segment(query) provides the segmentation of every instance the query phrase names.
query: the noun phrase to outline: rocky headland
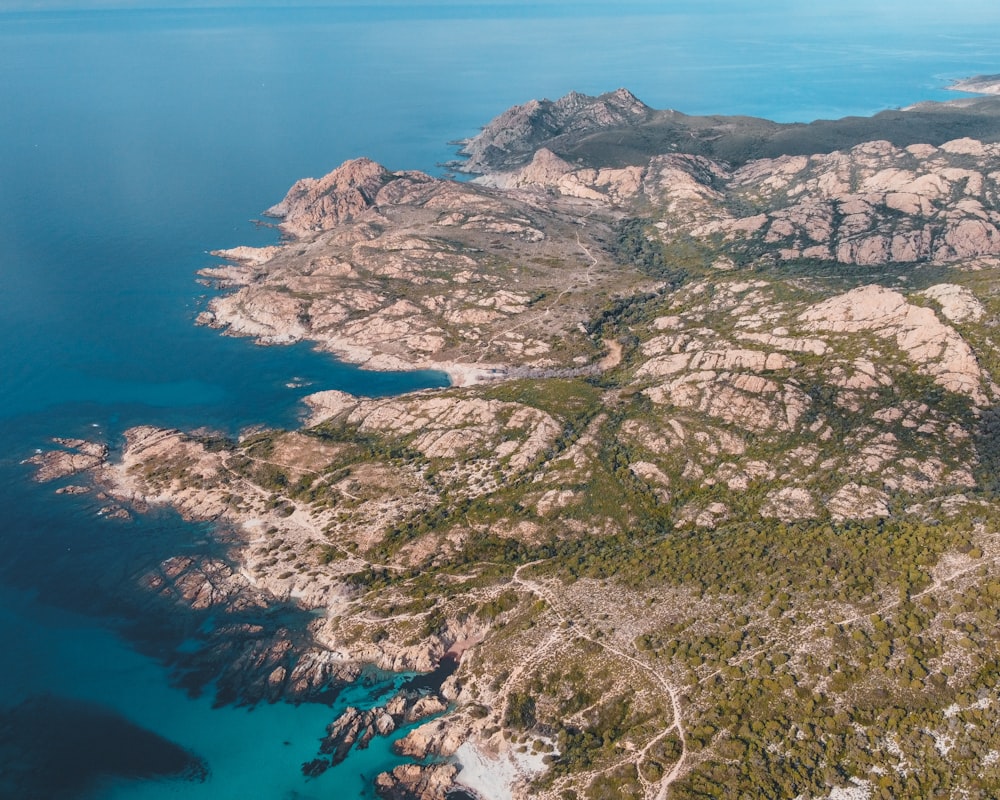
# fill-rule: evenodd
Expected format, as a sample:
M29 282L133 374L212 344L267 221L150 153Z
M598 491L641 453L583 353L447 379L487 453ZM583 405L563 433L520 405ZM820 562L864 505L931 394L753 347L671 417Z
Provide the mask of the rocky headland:
M324 390L309 396L302 428L253 432L232 440L207 432L134 428L113 456L104 444L65 439L31 459L41 479L75 492L88 474L115 517L162 505L227 530L225 557L174 556L140 578L145 589L185 608L210 609L229 621L192 669L222 674L223 701L322 700L369 669L434 673L437 685L403 688L369 709L344 709L303 771L315 776L373 738L423 720L395 745L412 762L376 779L383 797L584 798L807 797L991 797L999 787L997 726L1000 610L997 468L1000 463L1000 357L994 334L1000 314L1000 116L991 98L803 126L655 111L621 89L595 99L580 94L514 107L462 145L474 182L450 181L353 159L322 178L301 180L270 211L284 236L279 246L225 250L201 275L221 288L198 321L269 345L303 340L369 368L434 368L449 371L453 386L379 400ZM310 612L308 625L256 627L247 613L279 603Z
M342 358L375 369L430 368L447 371L455 385L473 383L514 368L538 370L576 368L598 361L604 353L582 329L609 297L624 288L651 285L649 279L614 262L600 242L611 235L606 218L586 224L587 209L577 201L515 196L413 172L392 173L367 159L347 162L322 179L299 181L282 202L268 210L289 242L281 248L227 250L230 265L202 270L201 276L237 290L214 299L198 320L236 335L248 335L267 345L309 340Z
M955 91L991 95L1000 94L1000 75L979 75L960 80L955 82L947 88Z

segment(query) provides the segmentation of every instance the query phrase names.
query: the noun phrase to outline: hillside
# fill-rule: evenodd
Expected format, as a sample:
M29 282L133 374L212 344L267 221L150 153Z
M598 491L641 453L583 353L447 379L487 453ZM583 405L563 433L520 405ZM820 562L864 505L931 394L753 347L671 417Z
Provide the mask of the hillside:
M313 775L367 740L425 718L398 747L421 762L377 778L382 796L441 798L458 786L487 798L989 798L1000 794L998 504L1000 357L996 344L1000 258L1000 127L992 99L803 126L653 111L623 90L597 99L578 95L513 108L464 146L478 179L468 184L351 160L323 178L300 180L272 210L285 237L280 246L220 252L227 263L201 272L224 287L199 321L270 345L302 340L371 368L438 367L453 376L453 387L380 400L318 391L300 430L255 432L234 441L210 433L132 429L118 461L93 444L69 441L37 459L47 480L90 470L118 517L158 503L233 528L228 559L198 561L181 553L141 580L170 600L232 612L286 598L319 612L305 635L219 628L213 652L227 700L317 699L370 664L389 670L441 670L435 687L403 690L373 712L344 711L308 769Z
M873 140L887 140L901 149L914 144L939 144L965 136L992 143L1000 140L1000 101L995 97L967 98L946 103L928 102L905 109L884 111L869 117L850 117L806 123L782 123L746 116L691 116L674 109L656 110L645 105L625 88L594 98L574 92L557 100L533 100L504 112L485 126L479 134L459 143L463 159L452 164L459 171L478 174L508 171L526 164L543 146L571 163L592 168L644 165L651 156L672 153L704 156L739 167L754 159L801 155L827 154ZM950 87L957 90L995 94L996 76L978 76Z

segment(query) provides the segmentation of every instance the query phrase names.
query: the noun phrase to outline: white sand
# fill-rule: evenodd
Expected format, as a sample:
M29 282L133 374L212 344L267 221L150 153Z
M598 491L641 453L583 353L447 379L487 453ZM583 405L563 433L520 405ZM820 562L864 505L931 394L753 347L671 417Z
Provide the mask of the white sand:
M437 369L443 371L448 375L452 385L460 387L475 385L497 379L498 374L502 374L503 369L502 365L475 365L451 362L427 366L431 369Z
M518 753L508 748L495 756L484 753L481 749L471 742L465 742L455 751L455 756L462 767L456 779L457 784L471 790L483 800L513 800L513 788L517 784L532 778L544 769L543 758L545 754L531 753Z

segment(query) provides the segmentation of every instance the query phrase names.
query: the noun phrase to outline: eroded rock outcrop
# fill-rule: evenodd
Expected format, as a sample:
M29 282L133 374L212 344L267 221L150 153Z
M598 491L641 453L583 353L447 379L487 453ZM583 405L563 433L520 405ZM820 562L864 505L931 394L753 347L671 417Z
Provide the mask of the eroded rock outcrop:
M408 439L410 445L429 458L491 458L513 471L524 470L559 433L560 426L550 415L525 405L476 398L432 397L412 399L360 400L343 392L328 391L310 396L307 401L314 410L311 422L339 421L356 426L361 432L376 431Z
M888 495L884 492L873 487L860 485L852 482L845 485L839 489L828 499L826 504L832 518L836 521L842 521L846 519L864 519L889 516Z
M700 239L721 237L734 257L743 262L749 258L834 261L854 265L926 262L944 263L1000 255L1000 213L997 209L1000 146L966 138L945 142L938 146L914 144L902 149L886 141L865 142L848 150L809 156L800 155L750 161L737 170L704 156L685 154L656 155L637 167L580 168L542 148L527 166L483 178L483 183L504 188L536 188L566 196L627 206L642 198L656 209L656 224L668 242L687 235Z
M105 461L109 451L107 445L76 438L56 438L51 441L59 447L57 449L36 453L23 462L36 467L35 478L40 482L48 482L67 477L96 467Z
M957 331L940 321L933 310L908 303L901 293L878 286L865 286L819 303L801 314L800 318L809 330L837 333L854 333L869 331L880 337L892 340L923 373L931 376L945 389L968 396L977 405L987 404L987 398L983 388L983 376L976 357L969 346Z
M951 323L978 322L986 316L986 310L982 303L976 298L968 288L950 284L937 284L919 293L937 302L941 307L941 312Z
M581 169L560 158L546 148L541 148L534 155L530 163L521 168L508 172L490 173L474 180L475 184L506 190L534 190L555 191L563 196L604 203L623 204L636 197L642 188L646 167L630 166L621 168Z
M647 389L646 393L654 403L662 404L667 403L739 425L753 431L794 429L809 403L808 397L798 389L758 375L707 370L688 373L666 383Z
M267 215L281 219L281 227L284 232L299 237L312 232L327 230L342 222L351 221L375 206L379 190L390 180L390 173L386 168L369 159L362 158L349 161L320 179L307 178L296 181L283 200L266 211Z
M454 789L454 779L459 770L454 764L436 764L426 765L408 764L396 767L390 772L381 774L375 779L375 792L384 800L445 800Z
M802 519L806 519L816 516L817 511L814 499L809 491L800 487L787 487L769 492L761 508L761 515L765 517L774 517L786 522Z
M967 140L959 140L936 147L913 145L904 149L883 141L867 142L848 151L809 157L798 156L752 162L733 173L727 182L730 198L759 208L762 213L735 218L723 216L693 231L697 236L720 231L741 248L766 245L783 259L808 258L863 265L928 261L946 262L1000 253L1000 215L994 210L997 191L995 167L1000 147Z

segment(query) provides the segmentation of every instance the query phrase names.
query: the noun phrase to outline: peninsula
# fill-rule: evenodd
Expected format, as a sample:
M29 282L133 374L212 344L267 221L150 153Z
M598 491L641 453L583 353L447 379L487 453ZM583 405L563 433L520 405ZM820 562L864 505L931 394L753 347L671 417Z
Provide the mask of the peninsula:
M173 556L139 581L171 603L216 610L235 621L212 632L200 666L217 678L221 701L322 700L367 668L428 673L370 709L347 708L331 725L305 773L315 776L370 740L421 721L395 747L414 761L376 778L384 798L831 798L994 797L1000 792L1000 580L998 277L1000 273L1000 100L989 97L806 125L657 111L620 89L597 98L578 94L513 107L462 144L467 183L352 159L322 178L301 180L270 210L284 238L278 246L226 250L200 277L220 287L198 322L269 345L302 341L372 369L433 368L448 371L453 386L382 399L317 391L300 429L256 431L234 441L210 432L132 428L119 452L75 439L35 458L41 477L78 492L84 473L107 498L106 515L124 517L163 504L225 530L226 557ZM238 623L240 612L279 602L314 611L306 628L257 629Z
M1000 75L980 75L969 78L963 79L954 83L948 88L955 91L959 91L977 94L993 95L1000 94Z

